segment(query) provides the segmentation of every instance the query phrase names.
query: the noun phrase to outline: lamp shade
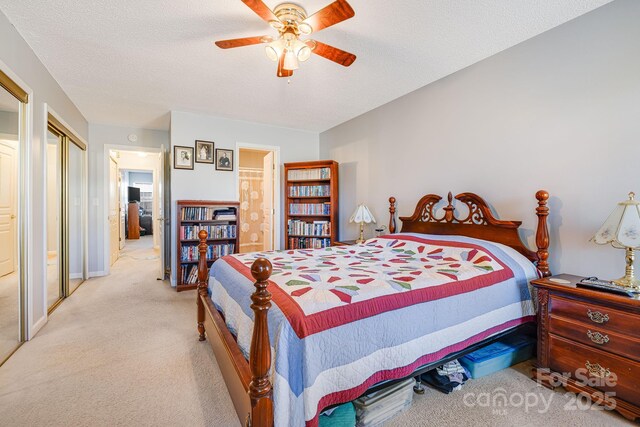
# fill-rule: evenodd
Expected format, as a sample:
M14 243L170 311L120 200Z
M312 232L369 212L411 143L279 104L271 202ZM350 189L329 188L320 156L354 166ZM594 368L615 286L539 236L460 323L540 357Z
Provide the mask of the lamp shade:
M376 222L375 218L371 213L367 206L361 203L356 209L350 219L350 223L372 223Z
M640 249L640 202L634 199L634 193L630 193L628 200L619 203L592 239L597 244L610 244L615 247L620 248L625 248Z

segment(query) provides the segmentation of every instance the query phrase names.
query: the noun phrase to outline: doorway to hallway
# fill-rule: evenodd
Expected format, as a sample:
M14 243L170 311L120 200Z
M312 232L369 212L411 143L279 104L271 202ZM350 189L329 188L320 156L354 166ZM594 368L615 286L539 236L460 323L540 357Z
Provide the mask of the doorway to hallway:
M150 254L144 259L157 259L157 279L164 279L164 247L165 243L164 202L164 149L146 149L141 147L109 148L109 194L108 219L109 239L105 239L105 253L109 253L109 265L112 266L120 257L130 256L131 250L136 251L148 249Z

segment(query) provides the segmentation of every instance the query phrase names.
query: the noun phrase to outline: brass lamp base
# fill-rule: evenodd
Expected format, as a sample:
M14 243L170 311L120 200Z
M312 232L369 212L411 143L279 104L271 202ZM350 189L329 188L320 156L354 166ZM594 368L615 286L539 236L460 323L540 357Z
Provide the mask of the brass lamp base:
M634 252L632 248L626 248L626 263L625 276L619 279L612 281L621 286L636 290L640 290L640 280L635 277L634 272Z
M632 276L630 277L625 277L627 276L614 280L613 281L615 284L636 290L640 290L640 280Z
M365 242L364 235L364 222L360 222L360 234L358 239L356 240L356 244L361 244Z

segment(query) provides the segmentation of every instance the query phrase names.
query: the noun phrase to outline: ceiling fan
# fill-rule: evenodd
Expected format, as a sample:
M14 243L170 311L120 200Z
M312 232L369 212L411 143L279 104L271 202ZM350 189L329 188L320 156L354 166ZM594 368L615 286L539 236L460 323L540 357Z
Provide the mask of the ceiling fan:
M265 50L268 58L278 63L277 70L277 77L289 77L293 75L293 71L299 68L299 62L304 62L314 53L346 67L350 66L355 60L356 56L350 53L326 44L311 39L299 40L301 35L307 36L311 34L353 17L355 13L346 0L337 0L309 17L306 12L301 6L293 3L282 3L275 7L273 11L261 0L241 0L280 34L275 38L268 35L218 41L214 43L219 47L225 49L266 43Z

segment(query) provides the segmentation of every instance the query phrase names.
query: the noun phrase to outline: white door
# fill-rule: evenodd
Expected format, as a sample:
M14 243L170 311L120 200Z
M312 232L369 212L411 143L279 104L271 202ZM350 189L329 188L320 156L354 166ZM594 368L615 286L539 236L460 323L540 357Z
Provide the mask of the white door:
M120 220L119 205L118 179L119 177L118 165L114 159L110 156L109 183L109 218L108 216L110 233L110 265L113 265L118 258L119 254L119 240L120 236L119 227Z
M160 251L157 279L160 280L164 280L165 273L164 268L165 249L164 244L165 235L164 224L165 224L164 199L165 184L164 182L165 170L164 145L162 145L159 155L159 164L157 180L157 198L158 214L156 231L154 232L158 233L158 239Z
M17 200L16 195L17 175L17 154L15 148L0 143L0 242L4 242L0 246L0 277L15 271L17 259L16 249L16 206Z
M263 199L264 207L263 211L264 219L264 228L263 232L264 250L266 251L273 250L273 231L274 205L273 201L274 195L274 153L270 151L263 159Z

